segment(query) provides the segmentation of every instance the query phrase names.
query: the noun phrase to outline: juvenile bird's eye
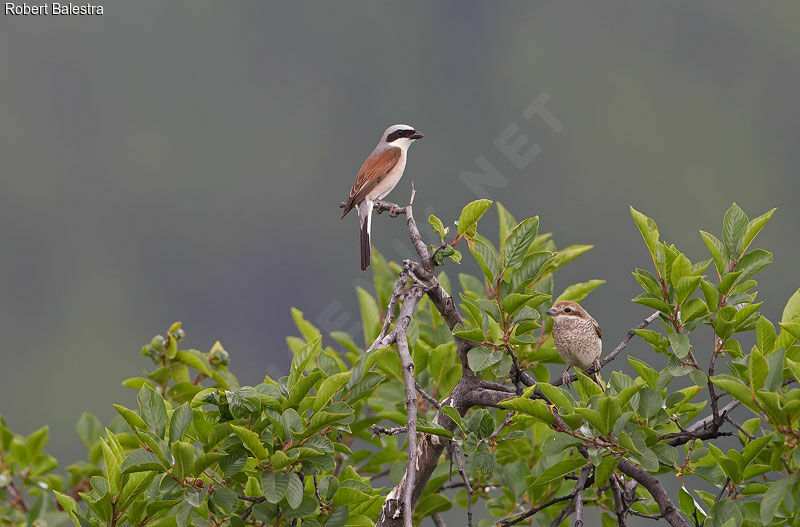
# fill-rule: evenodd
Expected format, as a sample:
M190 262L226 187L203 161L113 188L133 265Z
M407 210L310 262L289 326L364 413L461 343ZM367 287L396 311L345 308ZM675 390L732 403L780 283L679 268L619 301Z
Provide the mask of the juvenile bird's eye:
M564 312L568 313L572 311L572 309L568 307L566 307L565 309L564 307Z

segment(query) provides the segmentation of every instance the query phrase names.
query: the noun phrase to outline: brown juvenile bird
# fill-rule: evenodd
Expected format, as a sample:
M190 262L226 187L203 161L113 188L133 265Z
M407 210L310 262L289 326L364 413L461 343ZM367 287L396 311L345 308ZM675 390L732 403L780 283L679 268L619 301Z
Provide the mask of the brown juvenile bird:
M599 360L602 350L602 339L603 333L596 320L583 308L578 303L570 301L559 301L545 312L553 318L553 329L552 334L558 354L565 362L567 366L562 378L565 385L569 384L569 368L573 366L586 370L594 365L599 371ZM596 377L597 383L602 385Z

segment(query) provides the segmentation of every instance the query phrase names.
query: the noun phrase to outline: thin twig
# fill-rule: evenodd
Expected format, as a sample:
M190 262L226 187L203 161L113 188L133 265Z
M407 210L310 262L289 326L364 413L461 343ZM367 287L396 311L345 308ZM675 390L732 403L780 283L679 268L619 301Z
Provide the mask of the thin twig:
M574 501L565 506L559 514L553 521L551 524L551 527L557 527L568 517L575 512L575 506Z
M452 445L458 466L458 470L464 482L467 493L467 527L472 527L472 504L473 490L469 482L464 466L460 450L457 444L453 441Z
M536 514L538 512L557 503L565 501L572 500L574 497L573 492L564 496L555 498L541 505L532 508L520 515L511 519L502 519L496 523L501 527L509 527L517 524Z
M719 502L728 486L730 482L730 477L726 477L726 480L721 489L717 497L716 498L715 502Z
M422 397L424 399L430 403L436 408L438 409L441 407L441 403L435 398L426 392L422 386L417 382L415 380L415 386L417 391Z
M494 439L499 435L503 428L507 426L511 421L513 417L515 412L513 411L509 411L502 423L493 431L488 438L489 442Z
M435 513L432 515L432 519L434 523L435 527L447 527L445 522L443 518L440 513Z
M725 418L726 420L741 432L749 439L752 440L756 439L756 436L753 435L748 432L728 415L726 415Z

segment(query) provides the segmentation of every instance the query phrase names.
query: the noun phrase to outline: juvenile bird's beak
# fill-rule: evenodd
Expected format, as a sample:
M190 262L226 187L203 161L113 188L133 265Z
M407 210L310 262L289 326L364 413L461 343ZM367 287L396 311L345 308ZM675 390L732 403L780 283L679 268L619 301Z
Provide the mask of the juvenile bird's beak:
M557 314L557 310L551 307L551 308L546 311L545 313L551 317L556 315Z
M418 131L414 131L416 132L410 136L408 136L412 139L420 139L424 137L424 136L425 135Z

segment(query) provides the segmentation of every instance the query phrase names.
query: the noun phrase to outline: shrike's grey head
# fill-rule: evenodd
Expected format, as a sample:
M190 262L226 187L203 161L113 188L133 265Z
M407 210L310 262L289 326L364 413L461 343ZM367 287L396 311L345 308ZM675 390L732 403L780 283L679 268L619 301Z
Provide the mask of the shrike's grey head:
M412 126L404 124L397 124L389 127L384 133L380 143L390 146L396 146L405 149L414 141L425 137L422 133L416 130Z

